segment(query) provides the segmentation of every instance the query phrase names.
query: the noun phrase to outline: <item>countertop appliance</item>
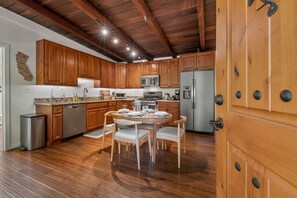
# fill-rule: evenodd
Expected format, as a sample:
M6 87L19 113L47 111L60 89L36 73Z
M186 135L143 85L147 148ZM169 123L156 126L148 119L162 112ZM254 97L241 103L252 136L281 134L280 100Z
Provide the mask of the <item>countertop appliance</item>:
M86 131L86 105L84 104L71 104L69 105L63 105L63 133L62 138L68 138L77 135Z
M181 84L180 91L181 89L180 104L180 114L187 116L186 129L190 131L199 132L214 132L213 127L210 126L209 121L214 119L214 71L192 71L190 72L181 72Z
M115 98L118 99L125 99L126 97L126 93L115 93Z
M159 75L144 75L140 77L140 83L141 87L159 87Z
M158 100L162 99L162 91L145 91L143 94L143 98L141 100L141 108L142 110L144 106L149 109L156 109L156 100Z

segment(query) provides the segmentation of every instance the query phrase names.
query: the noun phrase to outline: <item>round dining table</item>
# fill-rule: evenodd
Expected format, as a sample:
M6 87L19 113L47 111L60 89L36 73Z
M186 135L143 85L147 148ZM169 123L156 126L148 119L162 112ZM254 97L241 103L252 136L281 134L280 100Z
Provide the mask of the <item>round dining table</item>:
M152 129L153 140L152 153L152 160L154 164L156 159L157 143L156 136L156 132L158 128L158 125L165 124L163 123L168 123L172 118L172 114L168 114L167 116L161 116L163 117L157 116L155 116L154 113L146 113L140 116L128 116L125 114L119 113L115 113L111 116L116 119L123 119L135 121L140 121L144 124L149 124L153 126Z

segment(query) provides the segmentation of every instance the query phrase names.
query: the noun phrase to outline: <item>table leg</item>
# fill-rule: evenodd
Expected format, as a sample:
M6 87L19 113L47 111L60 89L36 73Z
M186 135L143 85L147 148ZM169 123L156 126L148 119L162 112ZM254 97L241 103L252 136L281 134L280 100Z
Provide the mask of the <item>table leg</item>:
M155 123L153 126L153 132L152 130L153 134L153 144L152 155L152 159L153 163L155 163L156 157L156 150L157 152L156 145L157 145L156 142L157 144L156 137L157 126Z

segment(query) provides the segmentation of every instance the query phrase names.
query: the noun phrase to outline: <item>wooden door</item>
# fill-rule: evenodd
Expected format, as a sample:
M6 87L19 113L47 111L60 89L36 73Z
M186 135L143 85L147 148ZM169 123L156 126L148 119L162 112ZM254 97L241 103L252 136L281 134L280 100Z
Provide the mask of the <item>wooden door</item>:
M150 66L149 62L145 62L141 63L141 68L142 66L141 71L141 75L149 75L150 73L150 71L149 66Z
M169 78L169 86L173 88L179 88L180 86L180 74L179 59L172 59L174 60L169 60L169 70L168 74Z
M55 141L62 139L62 130L63 118L62 114L53 114L52 127L53 125L52 130L52 140Z
M92 57L92 67L91 72L92 73L88 74L92 76L92 79L99 80L100 80L101 74L101 59L97 57L93 56Z
M105 87L111 88L115 88L115 63L111 62L108 61L108 66L107 71L108 71L107 75L108 79L107 82L107 86Z
M62 85L63 83L63 74L62 76L63 70L63 47L60 45L52 42L46 41L45 42L45 52L44 59L45 57L44 63L45 77L45 84L54 85Z
M63 84L66 85L73 86L77 86L78 68L78 55L76 50L66 47L64 47L64 54L63 59L64 57L63 72Z
M134 69L134 73L133 73L134 75L132 76L133 80L133 87L136 88L140 88L140 84L141 70L142 66L141 68L141 63L134 63L133 65Z
M297 45L296 38L297 28L297 14L294 10L297 6L297 2L293 0L277 0L273 1L276 5L270 6L266 5L262 6L262 1L256 0L250 6L245 1L229 0L217 0L217 7L216 94L222 94L224 101L222 105L216 105L216 118L221 117L224 122L224 127L216 132L217 164L217 197L296 197L297 187L297 148L296 144L297 140L297 106L296 93L297 59L295 54ZM240 162L245 170L242 176L234 170L235 162ZM270 8L278 6L277 11L268 16ZM238 152L233 152L235 147Z
M104 88L108 88L109 86L109 68L108 68L109 66L108 61L101 59L101 71L100 86Z
M169 72L168 74L169 70L169 61L167 60L165 61L159 61L159 67L160 83L160 87L162 88L166 88L170 86L169 83Z
M126 87L128 88L132 88L133 86L133 81L134 69L133 64L127 64L126 67Z
M89 130L94 129L98 127L98 110L96 109L90 109L92 110L87 110L87 130Z
M126 65L124 64L116 64L115 67L115 87L118 88L125 88L126 86Z
M153 75L160 74L157 72L159 72L158 68L159 66L158 65L159 61L153 61L149 62L149 67L148 65L149 70L149 74Z
M193 53L191 54L187 54L181 55L180 59L180 63L181 71L191 71L196 69L197 63L197 53Z
M97 121L96 119L97 123L97 127L102 127L104 123L104 114L109 110L106 108L101 108L97 110Z
M78 74L79 77L83 77L87 78L88 77L88 73L87 69L88 65L88 57L89 55L85 53L81 52L79 52L79 59Z

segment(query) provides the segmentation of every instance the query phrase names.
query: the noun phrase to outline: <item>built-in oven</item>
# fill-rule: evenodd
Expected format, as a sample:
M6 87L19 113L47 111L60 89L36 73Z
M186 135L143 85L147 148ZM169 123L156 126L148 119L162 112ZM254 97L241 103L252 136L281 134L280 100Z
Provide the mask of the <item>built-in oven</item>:
M151 109L155 110L156 108L156 101L141 101L141 110L146 109Z
M140 82L141 87L158 87L159 85L159 75L143 75L142 77L141 75Z

